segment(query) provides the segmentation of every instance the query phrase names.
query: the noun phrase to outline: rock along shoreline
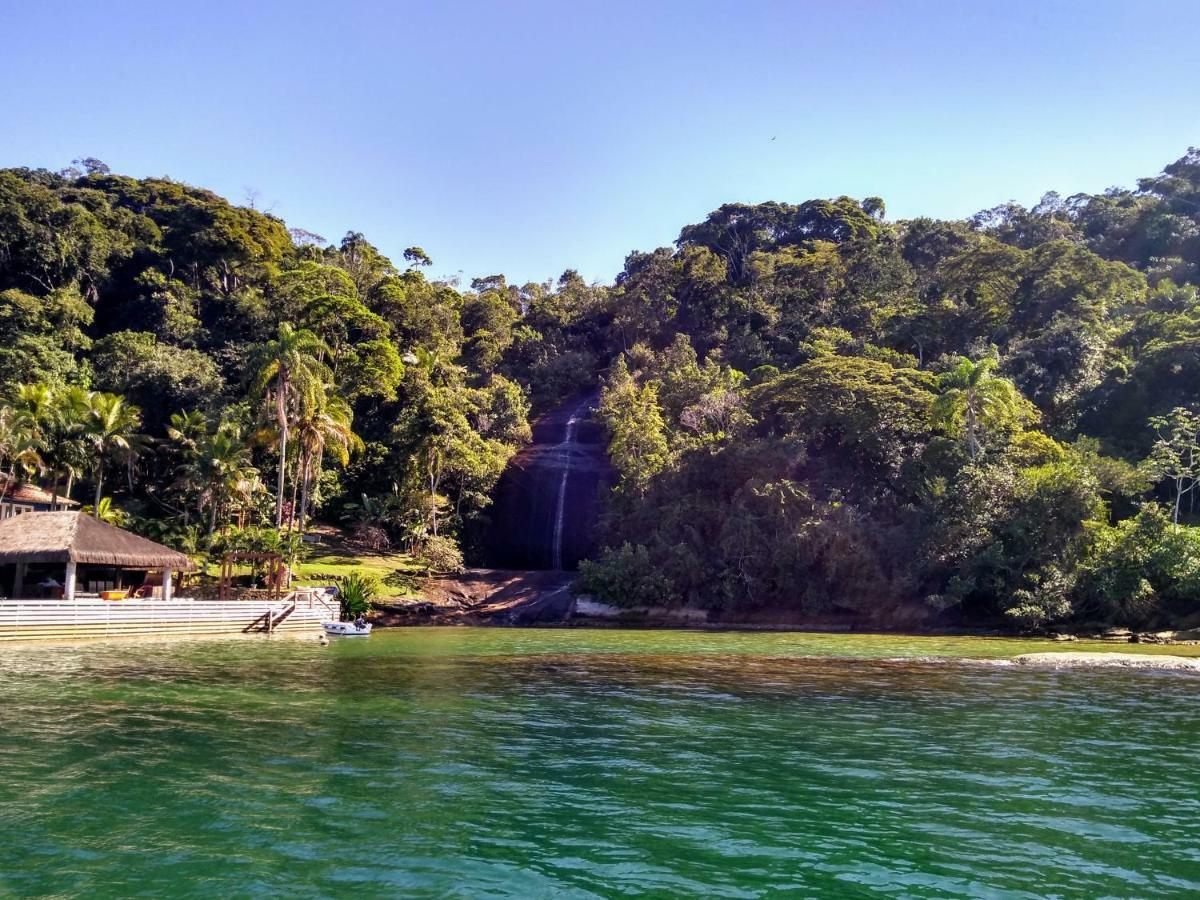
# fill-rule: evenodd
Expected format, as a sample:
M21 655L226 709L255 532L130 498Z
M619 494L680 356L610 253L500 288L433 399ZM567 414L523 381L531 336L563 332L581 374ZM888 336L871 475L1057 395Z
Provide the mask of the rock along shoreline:
M1200 659L1180 656L1105 652L1038 652L1018 655L1009 659L1012 664L1032 668L1114 668L1200 671Z

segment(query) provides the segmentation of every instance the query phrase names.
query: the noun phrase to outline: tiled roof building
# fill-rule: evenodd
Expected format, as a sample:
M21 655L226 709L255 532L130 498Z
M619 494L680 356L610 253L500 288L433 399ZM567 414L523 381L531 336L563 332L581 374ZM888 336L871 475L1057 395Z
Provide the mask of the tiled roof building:
M0 474L0 520L30 512L40 512L51 511L54 507L54 498L51 492L32 484L25 482L12 483L7 475ZM58 509L71 509L79 506L77 502L60 495L57 499Z

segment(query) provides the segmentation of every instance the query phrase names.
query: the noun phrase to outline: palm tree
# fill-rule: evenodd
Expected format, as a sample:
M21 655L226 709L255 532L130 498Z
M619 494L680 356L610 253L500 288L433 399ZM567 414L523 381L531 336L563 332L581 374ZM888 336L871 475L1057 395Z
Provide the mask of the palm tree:
M123 527L128 524L129 515L113 506L111 497L103 497L98 506L84 506L81 511L92 516L103 522Z
M189 410L173 413L170 417L167 432L168 437L179 446L184 453L194 453L203 439L209 435L209 423L207 417L200 410Z
M171 414L166 432L171 444L170 448L176 456L176 468L177 476L172 488L180 491L184 527L189 527L193 501L203 488L203 481L199 476L198 460L202 446L212 438L209 419L199 410L189 410ZM201 512L204 506L197 504Z
M2 503L10 487L16 484L18 467L25 468L41 466L41 458L38 453L41 445L31 424L21 413L9 406L0 407L0 475L4 474L3 470L6 463L8 467L7 477L0 484L0 503Z
M13 407L14 415L14 422L21 422L20 426L28 436L31 443L39 449L49 449L49 443L52 438L52 423L57 414L55 406L53 389L45 384L28 384L18 386Z
M254 474L251 448L236 428L222 427L201 442L185 475L199 490L199 508L209 510L208 538L211 543L220 511Z
M91 393L80 386L70 386L55 393L58 412L53 446L49 448L65 481L65 495L70 498L75 480L92 464L86 432L89 422L91 407Z
M301 485L299 528L305 530L311 487L322 471L324 456L327 450L339 465L344 467L348 464L351 453L362 449L363 442L352 430L353 412L348 402L332 390L331 386L326 386L325 397L320 405L304 411L296 423L296 434L299 447L298 477Z
M19 386L15 400L15 407L30 429L31 433L42 448L46 465L54 477L52 492L52 508L58 508L59 489L65 477L67 483L65 496L70 497L73 482L78 473L88 463L88 448L84 440L84 427L90 411L90 395L85 389L75 386L56 388L43 383Z
M41 432L54 415L55 409L55 390L45 383L19 385L17 389L14 408L30 427Z
M940 393L932 405L931 416L934 424L945 428L949 433L964 436L970 457L974 461L982 451L984 435L989 431L1023 425L1037 420L1037 411L1021 394L1012 382L993 373L999 362L994 356L975 361L960 357L954 367L940 376L937 383Z
M278 437L279 469L277 479L275 527L282 527L288 441L291 421L296 412L316 406L323 395L325 383L330 380L328 368L318 360L329 350L316 335L304 329L294 329L289 323L281 323L275 338L267 343L259 355L251 391L262 396L273 411Z
M132 453L138 445L140 436L135 433L141 422L140 409L128 404L118 395L96 392L89 395L89 408L84 427L85 436L94 453L92 463L95 475L95 499L92 507L96 512L100 509L106 464L110 456L121 451Z

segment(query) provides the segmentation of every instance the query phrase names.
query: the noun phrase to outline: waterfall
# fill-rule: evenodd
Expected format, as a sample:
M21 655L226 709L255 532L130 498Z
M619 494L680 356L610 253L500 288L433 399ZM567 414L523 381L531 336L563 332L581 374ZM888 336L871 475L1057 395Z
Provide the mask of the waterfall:
M598 392L594 391L566 400L532 423L532 441L511 459L497 485L480 540L485 566L495 569L569 571L595 551L596 529L601 516L603 499L614 480L599 427L589 419L598 401Z
M589 402L585 402L573 411L567 421L563 440L556 449L556 453L562 460L562 471L558 488L552 540L552 549L551 568L555 570L563 569L563 538L566 500L568 481L573 461L573 454L576 426L588 409Z

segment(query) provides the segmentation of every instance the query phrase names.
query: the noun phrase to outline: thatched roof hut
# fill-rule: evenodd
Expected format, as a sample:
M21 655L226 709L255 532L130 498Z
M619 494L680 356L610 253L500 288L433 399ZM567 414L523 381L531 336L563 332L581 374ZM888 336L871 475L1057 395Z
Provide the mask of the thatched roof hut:
M54 512L33 512L0 521L0 564L15 563L68 563L117 567L189 571L196 568L190 559L182 553L77 511L58 511Z

